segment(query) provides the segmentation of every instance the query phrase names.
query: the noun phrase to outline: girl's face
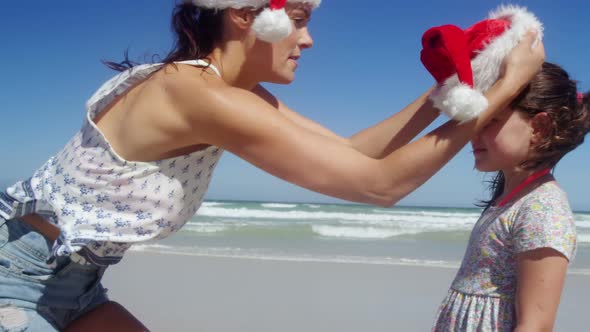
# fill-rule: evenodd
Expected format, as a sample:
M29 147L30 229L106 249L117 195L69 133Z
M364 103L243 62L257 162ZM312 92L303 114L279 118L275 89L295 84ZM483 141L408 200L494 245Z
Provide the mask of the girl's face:
M490 172L502 170L507 172L513 170L517 170L522 163L526 161L532 146L533 132L533 128L531 124L531 119L525 113L508 109L500 113L487 124L472 140L472 146L475 159L475 168L480 171L485 172Z
M271 44L260 41L257 41L257 53L254 57L254 67L259 69L258 73L265 73L265 77L261 77L262 81L281 84L291 83L294 79L299 60L303 50L313 47L313 40L310 35L308 28L312 10L311 6L301 3L289 4L288 2L285 9L292 22L292 33L281 41Z

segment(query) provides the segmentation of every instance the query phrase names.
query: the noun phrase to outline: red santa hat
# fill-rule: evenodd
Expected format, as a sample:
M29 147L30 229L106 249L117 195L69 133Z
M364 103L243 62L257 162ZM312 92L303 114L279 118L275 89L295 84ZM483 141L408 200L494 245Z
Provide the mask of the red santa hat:
M237 9L249 7L256 8L264 8L260 14L256 18L252 27L259 39L268 42L276 42L281 40L291 33L291 23L289 18L284 9L287 2L292 3L304 3L308 4L315 9L320 5L321 0L187 0L198 7L223 10L229 8L235 8Z
M460 121L467 121L476 117L488 107L488 101L483 95L499 78L501 66L504 59L530 29L535 29L537 33L537 41L542 40L542 25L534 15L522 7L508 5L491 12L488 19L479 22L465 30L453 25L445 25L432 28L425 32L422 39L421 61L436 80L438 84L429 97L433 102L434 106L451 118Z

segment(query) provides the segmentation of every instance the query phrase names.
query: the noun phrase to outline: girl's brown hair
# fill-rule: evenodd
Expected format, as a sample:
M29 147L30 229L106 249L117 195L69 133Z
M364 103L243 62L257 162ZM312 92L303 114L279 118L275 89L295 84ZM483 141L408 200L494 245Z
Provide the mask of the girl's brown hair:
M576 81L571 80L567 72L558 65L546 62L542 65L542 70L535 76L527 87L510 105L511 109L526 114L531 117L544 111L551 119L550 132L542 142L531 147L530 157L521 165L523 169L536 169L540 167L554 168L562 157L583 143L585 135L589 132L590 120L589 112L590 106L590 93L582 94L583 98L579 98ZM499 171L490 183L491 199L482 201L478 206L488 208L503 192L505 179L503 172Z

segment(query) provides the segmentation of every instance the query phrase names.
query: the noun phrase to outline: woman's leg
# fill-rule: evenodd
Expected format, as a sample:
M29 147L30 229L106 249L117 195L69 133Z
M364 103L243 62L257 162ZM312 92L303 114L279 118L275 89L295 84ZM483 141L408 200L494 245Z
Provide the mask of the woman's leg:
M58 257L52 265L46 262L51 252L52 242L45 238L30 225L20 220L6 220L0 217L0 331L17 331L25 328L32 332L60 331L69 326L75 331L148 331L145 327L120 305L109 301L105 291L100 282L105 269L80 260L77 253L67 257ZM72 261L72 257L79 258Z
M110 301L99 306L76 320L65 329L64 332L101 332L105 331L116 332L142 332L149 331L143 324L121 305L115 302Z

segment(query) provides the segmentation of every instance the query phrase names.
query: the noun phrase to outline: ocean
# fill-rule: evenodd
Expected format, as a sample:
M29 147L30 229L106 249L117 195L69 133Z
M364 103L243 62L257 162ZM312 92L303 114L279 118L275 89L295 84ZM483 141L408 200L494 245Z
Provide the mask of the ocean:
M480 208L402 207L382 208L364 205L348 204L288 203L226 201L206 201L195 215L180 232L166 239L151 243L133 246L132 250L164 252L176 254L270 260L328 262L367 264L423 265L456 268L460 265L471 229L481 213ZM590 274L590 212L575 212L578 237L577 253L568 273Z

